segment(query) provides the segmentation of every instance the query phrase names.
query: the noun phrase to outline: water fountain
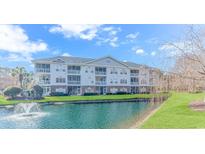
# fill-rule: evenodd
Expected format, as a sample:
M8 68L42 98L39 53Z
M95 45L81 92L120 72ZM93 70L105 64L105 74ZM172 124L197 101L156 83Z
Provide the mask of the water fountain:
M15 106L14 111L15 114L21 114L23 116L30 116L37 115L35 114L41 111L40 109L40 105L38 103L34 103L35 102L31 103L20 103Z
M4 119L9 120L15 121L18 120L30 120L32 119L41 117L47 115L47 113L41 111L41 108L39 104L34 102L30 103L20 103L16 105L15 105L13 114L6 117L4 117Z

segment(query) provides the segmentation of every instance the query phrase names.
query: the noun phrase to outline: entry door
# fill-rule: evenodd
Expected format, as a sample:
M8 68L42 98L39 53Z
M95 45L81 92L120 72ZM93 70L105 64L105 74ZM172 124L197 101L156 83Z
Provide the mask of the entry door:
M43 95L46 96L50 95L51 89L50 87L43 87Z
M106 87L100 87L100 94L106 94Z

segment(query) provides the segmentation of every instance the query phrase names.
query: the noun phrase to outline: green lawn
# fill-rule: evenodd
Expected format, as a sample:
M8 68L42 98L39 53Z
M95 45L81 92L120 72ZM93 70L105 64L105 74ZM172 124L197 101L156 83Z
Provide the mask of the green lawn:
M205 128L205 112L200 112L191 110L188 105L189 105L189 103L195 100L203 100L205 96L205 93L192 94L184 93L173 93L171 97L165 102L157 112L146 121L144 123L141 127L142 128Z
M142 98L151 98L155 96L157 97L158 96L162 94L127 94L125 95L106 95L88 96L55 96L45 97L44 99L40 100L32 100L35 102L61 102L65 101L65 102L81 100L113 100L127 99ZM0 105L15 104L15 103L26 102L31 102L31 101L13 100L7 100L2 96L0 96Z

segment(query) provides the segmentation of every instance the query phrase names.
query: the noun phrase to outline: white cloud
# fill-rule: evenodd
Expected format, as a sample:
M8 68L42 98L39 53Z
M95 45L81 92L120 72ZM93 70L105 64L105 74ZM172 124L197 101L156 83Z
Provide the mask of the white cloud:
M10 53L6 56L4 56L0 57L0 60L8 61L13 62L31 62L32 58L33 59L31 55L29 54L25 55L27 54L23 55L18 53Z
M137 54L144 54L144 50L142 49L138 49L134 52Z
M117 35L121 30L120 28L112 27L102 27L102 29L99 33L99 36L97 38L97 44L100 45L104 44L108 44L113 47L118 47L119 45L118 41L119 39Z
M99 40L97 42L98 45L107 44L108 44L113 47L118 47L117 40L118 42L118 37L112 37L108 38L99 38Z
M121 30L122 29L110 26L96 25L58 25L51 27L49 30L49 32L54 33L59 33L63 34L66 38L74 38L86 40L90 41L95 39L95 40L98 46L99 45L107 44L113 47L117 47L118 45L118 39L119 39L117 35Z
M32 54L38 52L47 50L47 44L40 40L38 41L31 41L25 32L20 26L14 25L0 25L0 53L2 49L4 52L8 52L9 56L7 58L12 61L16 61L19 59L27 61L30 61L32 58Z
M63 53L62 56L66 56L67 57L72 56L68 53Z
M151 56L155 56L156 54L157 53L153 51L152 53L151 51Z
M70 25L57 25L53 27L52 26L49 30L49 32L54 33L62 33L66 38L70 38L73 37L82 39L87 40L93 40L97 35L97 33L100 27L100 25L84 25L86 24L79 25L75 25L77 24L73 25L69 24Z
M105 27L104 26L103 31L109 31L113 30L113 27L109 26L111 27Z
M127 35L126 36L127 39L136 39L138 37L139 33L139 32L135 33L131 33Z
M137 42L138 38L140 33L138 32L134 32L136 33L131 33L126 35L125 38L125 40L120 42L122 43L121 44L125 45L126 44L132 44Z

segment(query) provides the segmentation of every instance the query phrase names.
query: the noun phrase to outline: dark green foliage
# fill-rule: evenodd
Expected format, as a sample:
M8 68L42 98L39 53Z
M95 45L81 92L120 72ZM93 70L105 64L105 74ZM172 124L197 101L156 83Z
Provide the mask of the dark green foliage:
M43 94L43 88L41 86L37 85L35 85L34 87L33 85L32 92L34 99L41 99Z
M98 95L98 93L84 93L84 96L91 96Z
M68 95L62 92L53 92L49 94L51 95L49 96L66 96Z
M18 87L10 87L4 90L4 95L8 97L11 97L13 99L22 92L22 89Z

